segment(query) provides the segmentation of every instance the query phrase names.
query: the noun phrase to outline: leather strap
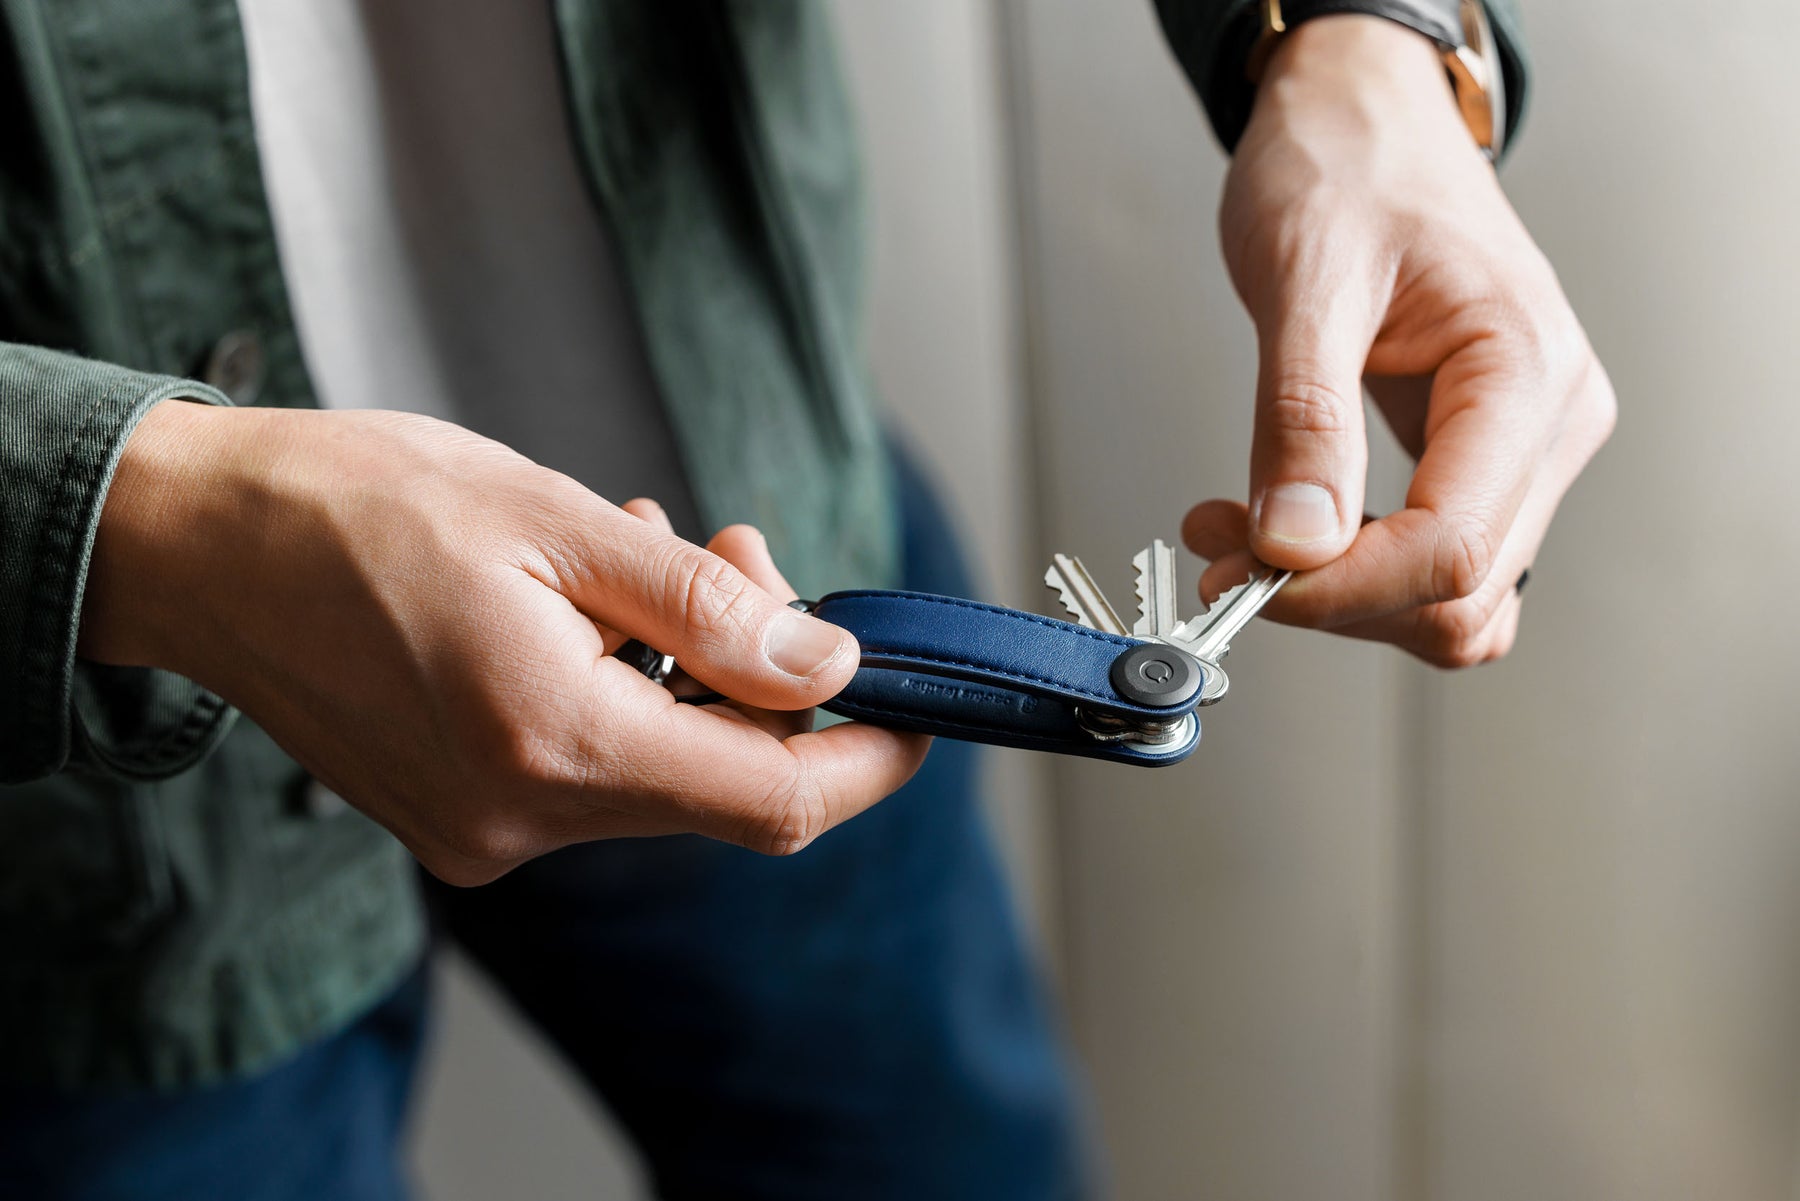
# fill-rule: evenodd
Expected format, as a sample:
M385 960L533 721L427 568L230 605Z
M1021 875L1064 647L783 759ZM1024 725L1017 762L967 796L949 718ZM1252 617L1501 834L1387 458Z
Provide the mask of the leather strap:
M832 593L812 607L815 615L851 630L862 648L862 665L850 686L824 706L828 711L877 724L973 741L1149 765L1164 765L1184 760L1199 742L1200 728L1193 714L1201 691L1171 706L1136 703L1117 692L1110 675L1115 660L1143 643L1042 616L961 599L920 593L866 590ZM1103 722L1173 723L1176 735L1163 746L1134 741L1100 741L1090 730L1097 717Z

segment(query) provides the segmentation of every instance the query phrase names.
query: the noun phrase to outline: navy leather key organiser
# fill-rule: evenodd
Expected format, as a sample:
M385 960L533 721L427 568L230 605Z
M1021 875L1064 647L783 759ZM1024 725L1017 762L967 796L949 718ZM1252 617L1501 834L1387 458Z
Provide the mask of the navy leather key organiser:
M894 728L963 740L1153 766L1176 764L1193 754L1202 733L1196 710L1224 697L1229 682L1220 664L1233 638L1293 575L1262 566L1192 622L1176 620L1174 551L1158 538L1136 556L1138 613L1132 637L1079 558L1057 554L1044 579L1079 624L956 597L892 590L841 591L793 606L851 631L861 647L861 665L849 686L821 707L841 716ZM676 665L672 657L633 641L617 654L653 680L667 684ZM683 703L704 704L724 699L716 693L677 692Z
M808 607L815 616L848 629L861 644L861 666L849 687L822 706L835 714L888 727L997 745L1086 756L1147 766L1164 766L1185 760L1197 746L1202 731L1196 714L1206 670L1198 660L1169 645L1110 634L1044 616L958 598L902 591L868 590L831 593Z

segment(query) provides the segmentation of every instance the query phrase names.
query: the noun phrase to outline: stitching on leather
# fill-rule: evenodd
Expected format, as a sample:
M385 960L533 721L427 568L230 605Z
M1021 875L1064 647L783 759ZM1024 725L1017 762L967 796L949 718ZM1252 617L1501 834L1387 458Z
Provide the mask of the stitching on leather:
M1136 641L1037 616L977 602L928 596L885 593L877 590L834 593L837 599L859 598L971 609L1030 624L1036 624L1063 633L1075 633L1123 649L1136 645ZM1066 682L969 660L942 658L924 658L891 650L886 653L923 666L938 663L980 671L1006 679L1048 687L1060 693L1072 694L1103 702L1113 707L1147 715L1161 714L1162 710L1131 705L1115 695L1091 690ZM878 644L867 648L877 653L884 653Z
M1072 683L1004 669L990 664L949 658L924 658L914 655L904 655L896 651L885 652L889 657L922 667L929 667L936 664L966 668L1017 682L1042 685L1059 693L1066 693L1101 701L1125 710L1149 713L1159 712L1154 710L1142 710L1109 694L1086 689ZM869 648L882 655L881 647Z
M901 601L907 603L929 604L972 609L1069 633L1073 633L1125 649L1135 645L1138 640L1109 634L1071 623L997 606L955 598L874 590L854 590L832 594L832 598L843 599L852 597Z

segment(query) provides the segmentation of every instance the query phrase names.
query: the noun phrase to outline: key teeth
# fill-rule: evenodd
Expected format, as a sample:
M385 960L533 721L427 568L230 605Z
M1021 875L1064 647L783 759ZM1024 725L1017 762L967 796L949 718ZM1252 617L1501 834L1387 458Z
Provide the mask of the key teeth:
M1069 616L1076 624L1087 625L1086 616L1075 601L1071 592L1064 588L1057 588L1059 602Z
M1045 585L1056 593L1059 602L1071 619L1077 624L1089 626L1090 620L1078 603L1060 567L1053 563L1046 571L1044 578Z
M1176 573L1173 548L1160 538L1154 538L1151 543L1135 555L1132 560L1136 573L1134 586L1138 601L1138 618L1134 630L1135 636L1167 640L1174 629L1181 624L1176 609Z
M1135 570L1134 589L1138 604L1139 628L1152 622L1151 601L1148 585L1151 569L1151 548L1145 548L1134 555L1132 562Z

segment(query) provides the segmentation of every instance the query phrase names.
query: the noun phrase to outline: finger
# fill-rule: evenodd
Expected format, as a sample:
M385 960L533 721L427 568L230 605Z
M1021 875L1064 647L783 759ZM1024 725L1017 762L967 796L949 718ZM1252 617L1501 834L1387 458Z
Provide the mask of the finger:
M1516 592L1504 598L1485 626L1472 633L1466 633L1480 612L1470 605L1467 619L1440 611L1453 606L1431 606L1369 622L1354 623L1333 629L1334 634L1393 645L1436 667L1455 670L1474 666L1502 658L1515 645L1522 616L1522 601Z
M707 549L723 558L741 571L756 584L784 605L796 599L798 595L774 563L765 537L757 528L746 524L736 524L719 531L708 544Z
M1330 628L1473 597L1486 586L1541 468L1555 483L1538 517L1544 526L1577 468L1544 456L1547 435L1537 425L1538 398L1522 382L1455 355L1438 372L1434 390L1435 427L1409 487L1405 509L1365 525L1344 556L1294 582L1282 593L1278 620Z
M1365 620L1329 623L1335 633L1391 643L1434 665L1450 668L1466 667L1507 653L1516 635L1520 603L1515 583L1538 555L1557 507L1580 466L1554 463L1535 482L1504 541L1494 567L1480 588L1469 596ZM1307 611L1317 601L1304 593L1314 576L1295 581L1302 594L1297 602L1283 594L1265 611L1272 620L1292 624L1315 624Z
M777 600L790 603L798 596L774 563L764 536L753 526L738 524L719 531L708 544L708 549L730 563ZM717 708L726 714L738 716L777 738L786 738L812 730L813 710L780 711L743 706L733 707L721 705Z
M1195 507L1184 518L1182 533L1184 544L1198 556L1214 561L1247 549L1249 542L1247 507L1239 502L1224 500L1210 500ZM1359 525L1366 525L1378 519L1374 514L1364 513Z
M931 741L922 735L906 734L852 721L780 742L780 758L734 793L733 803L719 812L715 836L766 854L787 854L800 850L825 831L862 812L906 784L922 762ZM718 779L696 773L677 782L679 795L699 805L717 795ZM735 774L741 770L734 759L718 766Z
M649 497L638 497L627 502L621 507L626 511L649 523L663 532L673 533L673 526L666 512L658 502Z
M800 849L826 830L861 812L905 784L922 761L930 739L852 722L778 741L757 728L703 708L666 704L646 715L641 708L629 718L597 727L614 731L612 744L591 749L588 758L594 768L588 789L609 809L634 796L629 808L645 817L770 854L786 854ZM682 747L681 755L668 754L669 747Z
M1223 556L1216 560L1203 572L1199 582L1199 590L1202 601L1209 608L1228 590L1247 581L1259 565L1249 550L1243 549Z
M807 709L839 692L855 672L859 656L854 638L844 629L794 610L720 556L658 529L597 498L580 512L565 514L544 560L545 581L591 617L676 657L688 673L718 692L757 707L788 710Z
M1254 313L1261 349L1250 486L1250 546L1260 559L1278 568L1309 569L1328 563L1344 552L1355 536L1363 502L1367 465L1361 375L1381 318L1366 282L1375 269L1369 264L1350 261L1294 272L1271 296L1267 311Z
M1183 542L1193 553L1210 560L1215 560L1248 546L1250 540L1248 510L1243 503L1231 500L1215 499L1201 503L1189 511L1184 518L1181 531Z
M1484 661L1495 661L1508 655L1516 644L1522 616L1522 596L1515 588L1503 602L1490 625L1483 651Z
M626 502L621 508L663 532L673 532L672 524L658 502L646 497L639 497ZM605 654L614 654L630 640L627 635L599 622L594 622L602 637Z
M779 741L813 731L815 710L785 711L756 708L729 701L720 701L701 707L737 722L750 725Z

